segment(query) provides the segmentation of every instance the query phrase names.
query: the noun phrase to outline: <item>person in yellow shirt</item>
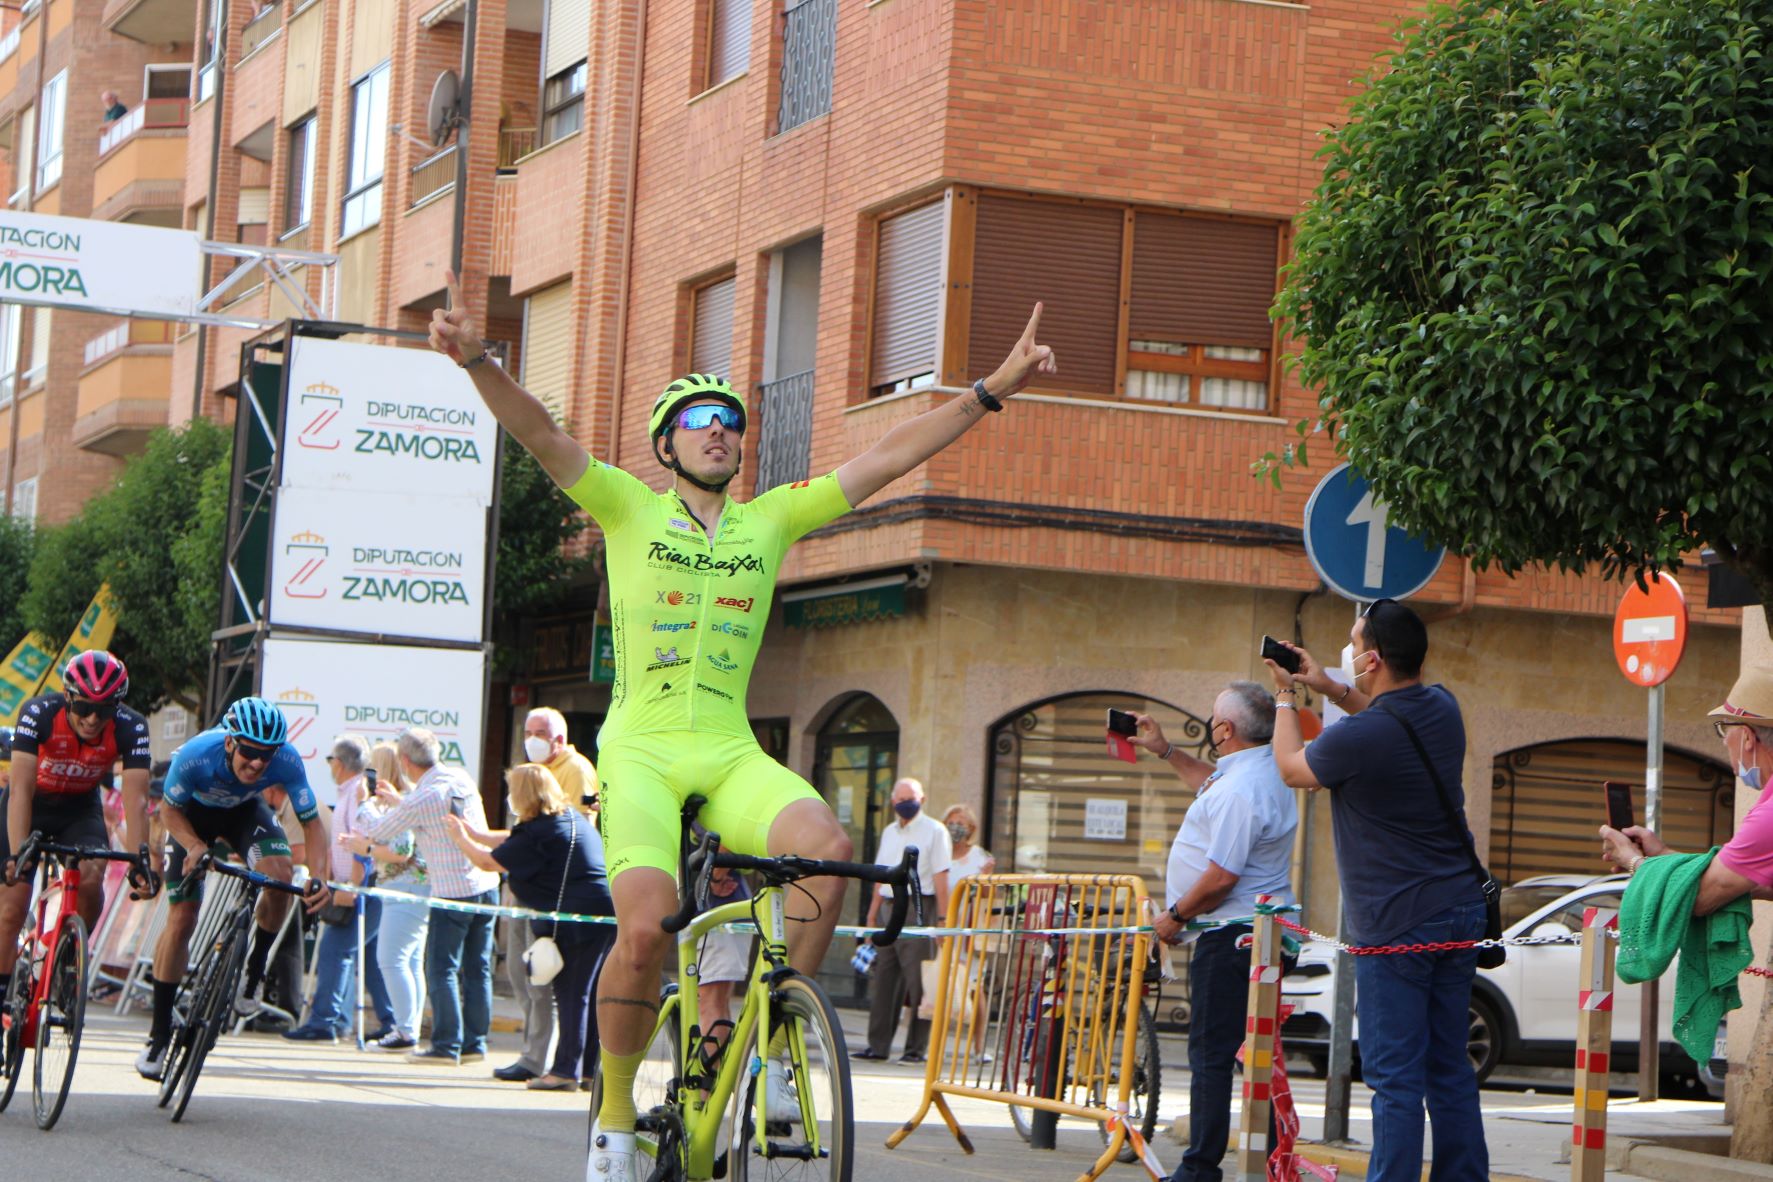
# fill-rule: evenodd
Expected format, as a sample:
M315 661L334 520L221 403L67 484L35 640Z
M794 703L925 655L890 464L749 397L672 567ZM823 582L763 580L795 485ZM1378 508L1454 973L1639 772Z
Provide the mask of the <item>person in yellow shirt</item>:
M515 1062L492 1071L495 1078L510 1082L525 1082L541 1076L547 1068L550 1043L554 1032L554 1000L552 986L531 984L522 956L532 938L527 921L504 920L506 971L515 997L525 1014L525 1049ZM552 707L539 707L530 711L525 722L523 746L526 760L546 766L564 790L567 800L589 815L595 815L591 805L599 787L594 765L568 742L566 721L560 711Z

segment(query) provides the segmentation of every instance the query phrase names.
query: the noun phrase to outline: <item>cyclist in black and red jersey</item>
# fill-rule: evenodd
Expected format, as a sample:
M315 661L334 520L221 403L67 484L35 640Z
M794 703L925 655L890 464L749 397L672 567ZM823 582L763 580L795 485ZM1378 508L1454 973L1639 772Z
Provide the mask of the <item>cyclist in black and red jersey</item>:
M10 785L0 796L0 877L0 997L10 980L17 954L17 939L29 903L30 881L17 867L11 853L33 830L64 844L104 848L109 845L100 792L118 758L122 759L127 847L135 850L148 841L147 808L151 755L147 720L121 702L128 689L128 673L122 662L105 650L92 650L75 656L64 673L65 691L35 697L23 705L13 734ZM84 864L77 910L91 932L103 905L104 862ZM131 868L130 881L138 897L149 897L156 891L155 865Z

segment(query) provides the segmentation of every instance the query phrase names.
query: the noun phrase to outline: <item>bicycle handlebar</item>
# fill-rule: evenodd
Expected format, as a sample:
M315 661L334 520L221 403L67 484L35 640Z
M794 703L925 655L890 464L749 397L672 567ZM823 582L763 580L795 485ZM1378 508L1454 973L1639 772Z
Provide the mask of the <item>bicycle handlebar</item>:
M43 856L81 860L104 860L129 862L133 864L141 864L142 855L128 853L115 849L66 845L44 839L40 831L33 831L12 857L19 870L34 869L37 858Z
M779 886L810 877L838 877L894 887L893 903L886 927L872 936L876 946L886 947L897 939L909 916L920 926L923 921L921 887L917 874L918 849L907 847L898 866L888 867L875 864L812 859L796 855L762 857L718 852L719 834L707 831L686 861L682 902L678 911L661 923L665 931L674 934L682 931L707 905L712 872L717 868L760 873L770 884Z
M205 854L194 867L193 874L200 874L209 870L213 870L226 876L237 878L265 889L279 891L301 898L307 895L307 890L229 862L216 860L211 855Z

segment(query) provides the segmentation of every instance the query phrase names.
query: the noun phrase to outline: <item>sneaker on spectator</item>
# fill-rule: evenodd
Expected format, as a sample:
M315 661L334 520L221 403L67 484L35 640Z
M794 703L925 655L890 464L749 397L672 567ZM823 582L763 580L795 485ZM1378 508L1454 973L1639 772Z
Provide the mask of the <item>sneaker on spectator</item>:
M456 1054L432 1048L427 1050L409 1052L406 1057L407 1061L415 1064L456 1066L460 1061Z
M458 1062L462 1064L469 1064L483 1062L487 1055L482 1051L462 1051L458 1057Z
M592 1126L586 1172L586 1182L635 1182L635 1162L636 1138L634 1133L603 1132L595 1121Z
M375 1040L373 1044L374 1048L383 1051L409 1051L417 1045L416 1040L397 1031L393 1031L379 1039Z
M158 1083L163 1078L168 1042L155 1042L151 1038L135 1060L135 1066L139 1074L144 1078Z
M294 1041L321 1041L337 1043L339 1039L338 1034L331 1028L303 1025L282 1032L282 1037Z

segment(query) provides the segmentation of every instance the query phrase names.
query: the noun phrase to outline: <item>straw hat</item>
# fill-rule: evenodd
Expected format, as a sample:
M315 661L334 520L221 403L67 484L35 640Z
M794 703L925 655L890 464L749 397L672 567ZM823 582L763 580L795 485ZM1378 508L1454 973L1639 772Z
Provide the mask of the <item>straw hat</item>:
M1726 701L1707 714L1709 718L1759 724L1773 724L1773 666L1746 667L1729 693Z

